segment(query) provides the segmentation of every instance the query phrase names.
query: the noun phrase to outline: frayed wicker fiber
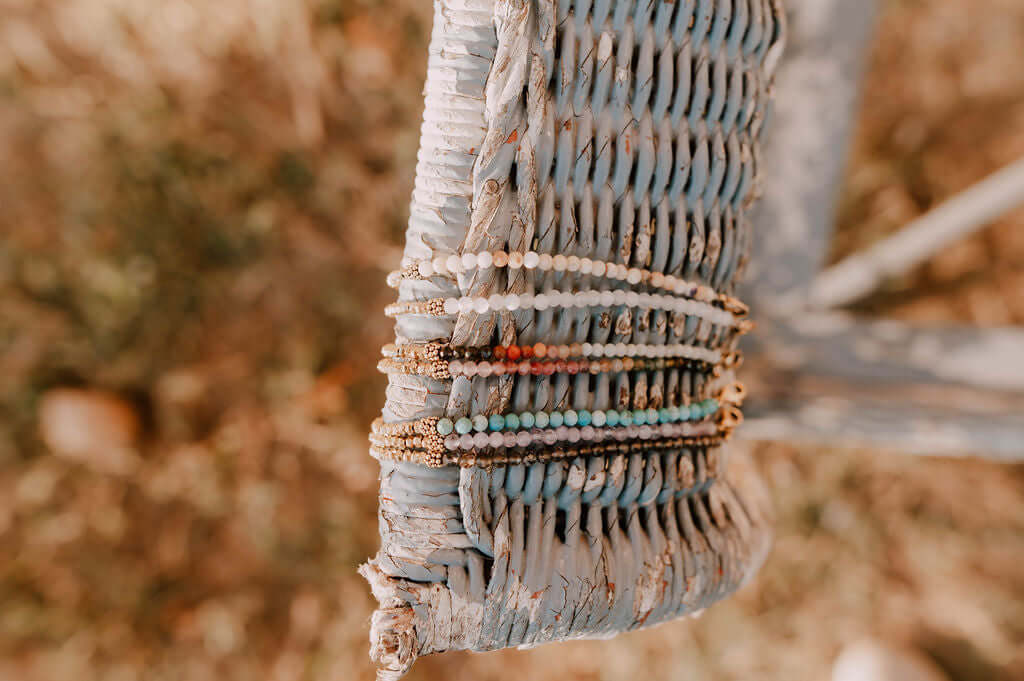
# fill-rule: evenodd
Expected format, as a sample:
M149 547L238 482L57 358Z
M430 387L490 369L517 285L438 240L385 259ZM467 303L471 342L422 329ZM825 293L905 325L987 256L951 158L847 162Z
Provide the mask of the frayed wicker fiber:
M763 488L741 461L726 462L724 442L739 421L735 362L694 364L693 358L735 357L736 337L750 328L742 304L731 298L751 244L747 211L758 187L758 143L784 33L782 0L436 0L419 163L402 269L392 278L402 304L394 307L398 350L389 349L387 399L373 449L381 460L380 553L362 569L381 605L372 621L371 644L381 680L401 677L419 655L457 649L486 650L616 634L696 612L740 587L761 565L770 541Z

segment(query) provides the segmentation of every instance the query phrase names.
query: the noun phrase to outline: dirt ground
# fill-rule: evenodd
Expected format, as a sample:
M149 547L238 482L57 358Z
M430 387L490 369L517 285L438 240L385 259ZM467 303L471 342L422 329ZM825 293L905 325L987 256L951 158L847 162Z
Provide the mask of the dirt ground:
M390 329L380 310L389 299L383 276L397 262L412 183L430 17L427 0L149 0L0 0L0 681L342 680L371 678L366 639L372 599L353 568L376 550L376 463L366 454L365 433L383 398L383 380L372 368ZM844 643L865 635L910 643L936 660L955 681L1024 680L1024 467L773 446L756 450L778 502L777 547L758 581L702 617L599 643L577 643L484 655L452 654L417 662L411 681L472 678L478 681L827 679L830 662ZM1024 153L1024 7L1018 0L888 0L874 51L835 249L836 257L872 241ZM1024 212L1017 211L899 282L864 306L874 314L987 324L1024 323Z

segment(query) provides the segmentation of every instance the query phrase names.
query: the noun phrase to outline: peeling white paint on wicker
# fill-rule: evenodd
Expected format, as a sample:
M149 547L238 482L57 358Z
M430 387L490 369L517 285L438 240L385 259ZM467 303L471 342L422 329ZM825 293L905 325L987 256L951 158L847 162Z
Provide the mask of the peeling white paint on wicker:
M759 182L757 141L765 116L771 69L783 42L779 0L745 0L738 4L709 0L644 3L622 0L580 1L577 15L570 0L437 0L419 160L405 255L408 260L502 248L572 254L670 272L730 291L747 258L750 228L745 213ZM700 611L750 579L769 549L765 498L742 466L724 475L725 453L712 450L621 455L481 469L432 469L383 461L381 479L381 551L363 570L381 604L371 627L371 652L380 665L379 679L398 679L419 655L453 649L482 650L576 638L604 637ZM671 394L692 396L721 384L667 371L655 376L589 376L458 378L449 384L415 376L391 375L384 414L387 420L545 408L645 408ZM400 314L395 331L403 341L446 340L457 346L504 342L701 342L717 348L731 342L714 326L691 317L620 308L460 314L455 320ZM400 300L591 288L587 275L519 271L507 282L498 271L477 271L400 282Z

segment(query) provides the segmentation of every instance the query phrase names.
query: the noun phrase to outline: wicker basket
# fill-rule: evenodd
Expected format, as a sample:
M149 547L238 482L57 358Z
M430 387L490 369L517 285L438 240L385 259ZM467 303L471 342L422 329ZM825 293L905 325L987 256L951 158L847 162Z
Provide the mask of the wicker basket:
M703 413L734 393L735 343L747 326L732 291L746 261L751 239L747 211L758 187L758 142L784 32L781 0L436 0L419 163L402 270L392 277L401 301L395 309L398 358L384 365L390 380L381 428L374 451L381 460L380 553L362 569L381 605L372 620L371 645L382 679L399 678L419 655L456 649L486 650L616 634L696 612L735 590L758 569L770 545L763 490L749 469L727 461L722 443L737 420ZM558 414L557 421L600 420L607 431L610 411L625 412L617 433L563 427L549 435L531 420L525 444L491 427L478 437L429 430L474 415ZM522 363L450 376L443 356L507 359L506 347L529 348L538 343L563 349L538 370ZM573 362L578 354L654 358L642 361ZM679 411L705 416L705 424L679 424Z

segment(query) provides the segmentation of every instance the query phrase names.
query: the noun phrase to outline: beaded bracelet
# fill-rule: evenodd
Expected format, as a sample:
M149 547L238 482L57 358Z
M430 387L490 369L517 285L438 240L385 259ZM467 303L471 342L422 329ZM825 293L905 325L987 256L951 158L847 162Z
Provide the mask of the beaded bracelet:
M545 448L526 450L507 450L491 453L473 451L466 453L448 454L443 458L442 465L454 465L466 468L476 466L481 467L543 463L593 456L645 454L676 451L683 449L690 450L693 455L701 455L705 460L702 481L695 474L688 486L704 485L714 481L720 474L721 461L718 448L726 441L722 435L706 437L674 438L654 440L641 443L619 442L589 444L578 446Z
M435 275L444 276L463 273L475 269L499 268L520 269L538 269L542 271L569 272L626 282L633 285L644 284L706 302L718 301L728 310L740 315L747 314L748 309L746 305L734 297L718 293L709 287L681 279L670 274L613 263L559 254L553 255L531 251L523 253L517 252L495 251L496 252L468 253L461 255L438 256L431 260L405 263L401 269L390 273L387 279L389 286L397 288L402 279L426 279Z
M600 441L607 439L626 440L719 435L727 439L743 419L739 407L747 394L741 383L735 382L723 389L717 399L712 398L693 405L658 409L530 412L462 417L454 421L446 417L430 417L411 422L385 423L379 418L373 423L370 439L374 448L387 458L415 461L432 466L442 466L448 452L460 450L528 448L535 445L553 445L559 442ZM704 420L717 415L716 422Z
M703 373L712 373L716 366L706 362L684 358L654 359L635 359L631 358L592 360L535 360L480 362L454 360L423 361L425 360L385 358L378 362L378 369L383 373L401 373L431 377L437 380L447 380L459 376L471 377L478 376L484 377L509 375L534 376L561 374L576 375L582 373L598 374L612 372L647 371L682 368Z
M581 446L561 446L523 450L518 449L489 452L474 451L444 454L435 464L425 461L421 452L398 451L375 446L370 449L371 455L379 460L402 461L437 467L454 465L462 467L532 464L591 456L646 453L668 450L691 449L703 450L709 454L726 441L727 437L720 434L711 436L661 439L644 442L619 442L588 444ZM707 471L709 476L717 474L717 466Z
M448 452L435 456L426 452L372 445L370 451L371 455L379 460L411 462L436 468L451 465L457 465L462 467L527 464L568 459L584 456L645 453L662 450L689 448L709 448L718 447L729 439L731 432L722 430L714 434L695 436L651 439L646 441L588 443L580 446L564 445L527 449L475 450Z
M730 367L735 366L741 357L737 351L723 355L721 351L700 346L679 344L634 344L620 343L598 344L587 343L555 344L501 345L490 347L452 347L447 343L428 343L388 344L381 349L384 357L436 361L466 360L473 361L504 360L514 361L545 358L566 360L577 359L642 357L647 358L682 358L714 364L724 361L730 363Z
M502 311L531 310L542 311L552 307L574 308L622 306L659 309L704 319L721 326L739 326L740 320L736 314L711 304L669 295L642 293L630 290L601 291L597 290L575 291L554 291L536 294L496 294L486 297L439 298L421 301L402 301L390 304L385 309L385 315L393 317L404 314L421 314L435 316L448 316L460 313L474 312L479 314Z

